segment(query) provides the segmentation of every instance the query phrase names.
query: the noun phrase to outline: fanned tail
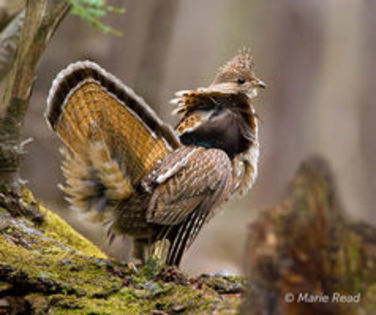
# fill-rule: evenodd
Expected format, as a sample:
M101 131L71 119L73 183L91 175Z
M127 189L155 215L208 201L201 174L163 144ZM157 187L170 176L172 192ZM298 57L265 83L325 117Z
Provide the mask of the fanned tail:
M50 126L60 137L68 149L62 150L64 160L63 165L63 172L66 179L66 185L61 187L66 193L73 208L86 212L94 210L96 217L102 219L107 210L120 201L128 198L133 194L133 189L156 162L179 146L179 141L173 130L161 121L152 109L138 96L129 88L123 84L116 78L94 63L89 61L85 61L72 64L58 74L52 85L47 102L46 118Z

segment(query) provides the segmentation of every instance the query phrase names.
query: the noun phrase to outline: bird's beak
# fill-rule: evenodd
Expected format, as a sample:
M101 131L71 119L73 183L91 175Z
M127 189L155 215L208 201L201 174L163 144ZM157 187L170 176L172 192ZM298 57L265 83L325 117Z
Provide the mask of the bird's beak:
M255 86L261 88L265 88L267 87L266 83L259 79L256 79L255 83L254 84Z
M248 95L250 98L254 98L258 95L259 89L260 88L266 88L267 85L261 80L257 78L255 78L252 82L252 86L249 92L248 91Z

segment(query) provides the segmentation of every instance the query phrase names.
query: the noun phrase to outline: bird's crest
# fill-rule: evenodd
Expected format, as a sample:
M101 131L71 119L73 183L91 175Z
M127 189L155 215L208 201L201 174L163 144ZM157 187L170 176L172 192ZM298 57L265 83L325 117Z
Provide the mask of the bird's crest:
M252 71L254 64L253 60L253 56L250 49L245 47L241 49L240 49L237 55L223 66L221 67L220 72L236 71L240 72L241 71Z

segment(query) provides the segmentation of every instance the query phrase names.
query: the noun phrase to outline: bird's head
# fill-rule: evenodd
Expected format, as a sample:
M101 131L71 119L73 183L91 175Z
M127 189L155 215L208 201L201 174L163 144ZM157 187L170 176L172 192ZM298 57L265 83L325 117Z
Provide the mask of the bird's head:
M249 49L242 49L235 57L224 65L220 70L212 84L210 85L209 89L229 93L241 93L245 94L249 97L252 98L256 97L260 88L265 88L266 84L255 75L254 70L253 57Z

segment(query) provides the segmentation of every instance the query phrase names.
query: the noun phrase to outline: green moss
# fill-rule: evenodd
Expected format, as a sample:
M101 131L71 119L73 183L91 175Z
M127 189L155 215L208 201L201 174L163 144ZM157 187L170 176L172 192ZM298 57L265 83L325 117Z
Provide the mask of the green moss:
M369 287L365 295L361 297L362 304L365 306L365 310L366 310L365 314L374 314L374 313L376 309L376 285L373 285Z
M357 235L353 233L348 233L347 238L346 246L347 260L347 265L346 263L347 268L346 273L347 278L350 283L350 288L352 288L352 292L356 293L361 292L363 288L364 280L363 268L360 268L361 262L362 261L361 252L362 248L361 247L362 242L361 238Z
M19 215L13 216L6 211L0 211L0 271L3 276L0 285L0 290L22 289L24 298L36 314L43 314L47 312L54 314L148 314L153 310L161 310L169 313L194 314L231 311L240 305L240 294L221 294L216 291L219 287L225 287L235 279L216 279L216 285L203 285L201 280L189 279L177 269L168 269L165 275L161 265L155 260L151 260L144 266L139 266L138 270L109 260L98 248L75 231L60 217L36 203L31 194L24 188L21 204L22 211L26 216ZM45 218L41 222L34 222L35 215L41 212ZM28 206L33 208L32 216L27 214Z
M101 258L108 258L99 248L95 246L72 228L61 218L56 214L41 206L41 211L45 216L45 218L41 228L45 229L45 234L50 237L63 240L67 245L72 247L78 250L87 255L94 256Z
M206 275L202 275L199 279L200 282L203 283L213 289L217 292L224 294L233 294L242 293L246 284L244 277L238 276L218 276L214 275L212 276Z
M155 258L149 258L147 262L143 268L141 273L140 276L143 277L148 280L153 278L154 277L161 271L162 267L162 266L159 260Z
M41 205L40 203L35 200L31 192L25 186L21 186L21 197L19 200L20 204L25 208L36 207L38 211L44 216L44 218L41 224L38 228L43 230L46 236L56 240L60 241L66 245L71 247L87 255L94 256L101 258L107 258L107 256L97 247L90 242L77 232L59 216Z

